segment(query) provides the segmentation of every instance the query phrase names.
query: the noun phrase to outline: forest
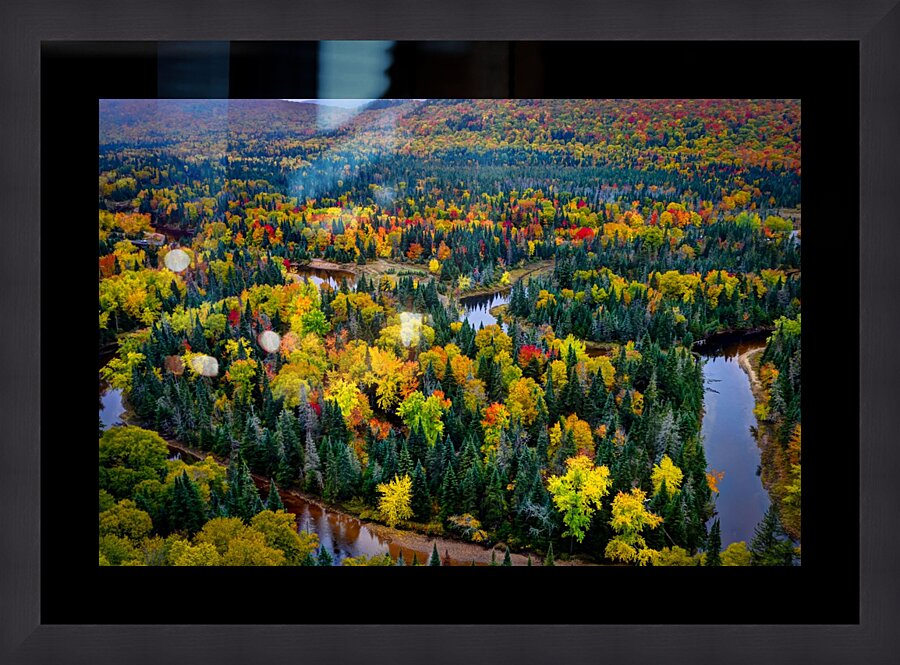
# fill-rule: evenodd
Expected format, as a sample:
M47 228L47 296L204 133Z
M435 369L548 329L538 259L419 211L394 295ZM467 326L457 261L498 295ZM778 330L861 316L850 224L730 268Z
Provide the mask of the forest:
M338 553L286 506L288 493L370 524L400 543L405 532L486 551L492 565L570 565L695 566L800 565L800 101L789 100L378 100L356 110L277 100L104 100L100 106L99 177L99 351L103 386L120 392L126 410L121 424L99 427L99 565L411 565L389 549L355 556ZM708 465L702 432L707 387L698 345L718 335L762 331L769 337L751 364L762 481L772 501L751 539L724 544L717 505L722 475ZM473 298L505 294L486 325L466 315ZM448 565L435 544L411 554L413 565Z

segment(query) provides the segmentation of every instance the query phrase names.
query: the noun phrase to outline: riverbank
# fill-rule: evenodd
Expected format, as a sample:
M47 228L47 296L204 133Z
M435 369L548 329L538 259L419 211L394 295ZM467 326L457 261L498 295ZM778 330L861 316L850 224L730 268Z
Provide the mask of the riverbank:
M393 528L379 522L363 518L338 506L324 502L321 498L291 487L277 488L283 503L288 511L299 502L305 502L344 519L356 522L387 543L391 557L396 558L402 550L405 559L410 563L414 552L419 562L424 564L430 556L435 544L442 559L449 556L452 565L470 565L474 561L476 565L489 565L492 560L492 552L497 563L502 563L506 548L500 544L489 547L444 536L433 536L413 531ZM170 449L194 460L198 461L210 456L221 465L227 465L227 461L211 453L188 447L181 442L167 437L163 437ZM527 565L529 554L510 552L513 565ZM257 487L264 491L268 489L270 480L256 474L251 474ZM562 561L557 558L556 565L595 565L581 560ZM531 553L532 565L542 565L542 556ZM141 426L130 419L122 420L128 424Z
M787 533L796 544L801 541L800 521L789 519L782 507L785 497L786 487L790 482L790 463L787 459L786 454L778 445L774 445L775 437L771 423L757 420L754 435L761 454L761 480L773 503L778 506L782 515L782 525ZM764 389L758 377L761 357L765 347L743 352L738 359L740 367L749 376L751 389L756 404L764 402L766 397Z
M554 260L551 259L531 264L509 271L509 283L505 285L499 285L468 290L459 295L460 300L473 297L486 296L503 293L511 289L513 285L519 281L546 273L552 270L554 266Z
M757 373L757 368L759 364L759 359L765 347L761 347L743 352L738 357L738 363L748 376L750 380L751 391L756 401L760 401L762 397L762 386Z

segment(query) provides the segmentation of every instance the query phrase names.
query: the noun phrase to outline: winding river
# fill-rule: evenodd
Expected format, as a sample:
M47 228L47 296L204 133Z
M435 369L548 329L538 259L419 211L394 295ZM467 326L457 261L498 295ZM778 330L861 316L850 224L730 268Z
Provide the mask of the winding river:
M745 541L749 547L756 526L763 517L770 503L768 492L763 487L759 473L761 455L756 439L751 430L757 423L753 410L755 403L747 373L739 365L739 356L764 347L767 333L757 333L737 337L732 336L710 341L700 346L700 354L704 361L703 375L705 383L704 414L701 433L709 469L725 472L718 484L719 492L716 502L723 548L736 541Z
M705 362L703 371L706 385L702 435L709 467L726 473L720 482L717 510L721 526L723 547L738 540L751 541L755 527L770 503L758 474L760 452L750 428L756 424L752 411L754 404L748 377L737 362L739 354L764 346L765 337L757 335L704 344L700 353ZM317 533L322 544L332 552L336 564L348 557L381 554L388 550L395 559L402 550L392 539L356 518L333 511L290 490L280 492L287 511L298 515L298 529ZM477 329L497 322L490 309L509 302L508 292L463 298L464 318ZM126 411L120 389L111 389L101 379L99 397L99 417L105 429L121 423ZM431 539L415 535L402 548L405 561L411 563L414 552L423 564L431 552ZM318 285L325 283L337 288L338 281L324 270L302 271ZM463 559L450 557L451 565L471 565L470 550ZM268 490L267 480L255 478L263 494ZM191 455L189 451L170 446L172 454Z

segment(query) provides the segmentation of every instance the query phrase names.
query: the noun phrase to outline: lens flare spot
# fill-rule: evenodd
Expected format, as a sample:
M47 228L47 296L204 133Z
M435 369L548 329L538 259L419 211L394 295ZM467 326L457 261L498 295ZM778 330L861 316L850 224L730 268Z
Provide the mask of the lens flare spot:
M170 270L177 273L183 272L190 265L190 256L183 249L173 249L166 254L164 260L165 266Z
M407 347L413 346L417 346L419 343L423 325L423 315L420 313L406 312L401 312L399 316L400 318L400 339L402 344Z
M216 358L206 355L199 355L191 358L191 366L197 374L207 377L215 377L218 373L218 362Z
M281 343L281 337L275 332L270 330L266 330L259 335L258 340L260 347L268 353L274 353L279 350Z

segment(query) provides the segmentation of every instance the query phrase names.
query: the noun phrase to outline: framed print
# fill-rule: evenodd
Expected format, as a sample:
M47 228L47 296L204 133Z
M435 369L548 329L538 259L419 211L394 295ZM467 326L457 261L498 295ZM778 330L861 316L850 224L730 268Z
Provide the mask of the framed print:
M647 41L614 41L627 10L610 10L603 27L559 34L572 12L523 7L546 31L475 41L483 30L460 23L444 36L409 19L383 30L384 15L359 7L335 26L335 8L311 7L294 30L215 16L201 29L183 7L148 31L98 35L69 10L14 16L7 77L17 105L3 99L10 135L9 308L9 462L3 487L8 529L3 648L20 662L163 659L185 652L193 660L295 656L318 661L460 659L473 649L491 659L588 661L596 652L639 663L667 652L885 663L893 647L890 555L894 452L887 444L891 322L888 206L896 129L884 120L896 106L897 11L869 5L855 12L784 13L779 21L735 7L753 29L728 28L729 41L701 41L684 7L685 42L650 28ZM801 423L805 405L808 449L801 500ZM278 25L297 10L269 8L259 12ZM99 429L99 467L85 439ZM99 220L99 251L92 236L95 203ZM87 381L99 373L99 400Z

